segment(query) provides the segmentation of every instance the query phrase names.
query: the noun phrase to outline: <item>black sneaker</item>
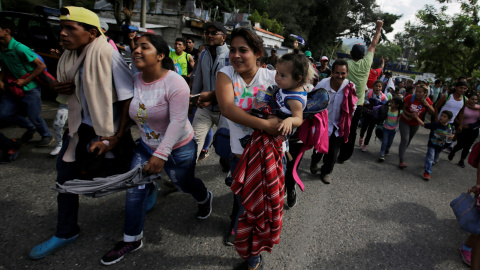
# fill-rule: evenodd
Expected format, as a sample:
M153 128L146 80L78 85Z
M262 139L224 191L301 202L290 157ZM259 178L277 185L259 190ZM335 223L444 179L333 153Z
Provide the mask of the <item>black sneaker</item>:
M199 156L198 161L199 162L205 159L209 156L208 151L209 150L202 150Z
M34 133L35 135L36 129L30 129L28 130L22 135L21 139L20 139L22 143L26 143L30 141L33 137Z
M235 238L235 234L233 228L229 228L229 231L225 234L224 241L224 245L229 246L233 246L234 244Z
M230 170L230 166L229 161L221 157L220 158L219 163L220 163L222 167L222 171L225 172L229 172Z
M50 145L53 141L53 137L52 136L48 136L46 137L42 137L42 139L34 146L39 147L46 147Z
M455 154L452 150L448 155L448 160L451 161L452 161L455 155Z
M389 153L389 149L386 149L385 151L385 155L388 155Z
M0 164L7 164L12 162L15 161L18 156L20 147L21 147L21 142L17 140L13 139L10 140L14 143L14 148L8 150L4 152L4 157L1 161L0 159Z
M239 265L235 268L233 269L236 270L248 270L249 268L248 263L249 262L245 260ZM260 256L260 261L258 265L253 269L258 270L263 270L263 259L262 255L258 255Z
M230 187L232 184L234 180L232 176L231 177L231 172L228 172L228 173L225 179L225 184Z
M458 163L458 164L461 168L465 168L465 165L464 160L460 160Z
M292 190L288 190L287 188L287 205L291 208L295 206L297 202L296 190L296 186L294 186Z
M310 168L310 172L314 175L316 175L318 170L318 163L312 162L311 161Z
M140 249L143 245L143 244L142 240L139 240L135 242L126 242L122 241L117 243L113 249L112 249L106 254L102 257L101 262L104 265L111 265L116 263L122 259L127 253L136 251L136 250Z
M202 204L198 204L198 211L196 215L197 218L200 219L206 219L210 216L212 209L212 205L213 195L211 191L208 191L208 195L209 197L206 202Z

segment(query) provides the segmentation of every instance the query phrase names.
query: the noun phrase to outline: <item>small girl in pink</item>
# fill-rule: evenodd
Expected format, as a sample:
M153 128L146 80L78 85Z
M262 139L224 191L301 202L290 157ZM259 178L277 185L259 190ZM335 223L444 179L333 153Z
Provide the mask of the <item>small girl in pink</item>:
M207 219L211 213L212 193L208 191L203 182L195 176L197 146L193 137L193 128L187 119L190 89L182 77L173 71L173 61L168 57L169 51L168 45L160 36L145 34L136 41L136 46L132 54L133 63L141 72L134 75L134 96L130 103L129 112L130 118L134 120L141 132L141 138L137 142L130 168L145 164L143 171L148 174L159 174L164 169L179 191L191 194L198 203L198 210L196 217L200 219ZM127 190L126 197L124 235L123 240L103 256L101 263L105 265L113 264L121 260L123 256L142 247L143 230L147 209L151 209L155 203L158 188L156 184L138 186Z

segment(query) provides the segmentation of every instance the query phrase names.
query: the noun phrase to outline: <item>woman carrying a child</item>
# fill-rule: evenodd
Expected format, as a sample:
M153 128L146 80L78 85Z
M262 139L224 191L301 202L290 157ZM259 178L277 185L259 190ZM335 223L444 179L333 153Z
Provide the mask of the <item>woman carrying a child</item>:
M251 30L243 28L233 30L231 35L230 58L231 66L223 67L218 74L215 90L211 95L211 99L215 94L222 113L228 120L230 129L231 150L234 155L230 163L233 176L246 174L244 163L249 161L240 158L244 152L244 147L253 144L257 138L251 134L258 134L272 142L272 146L267 153L266 148L255 150L260 155L272 154L271 158L275 173L271 178L253 177L253 179L242 177L235 177L232 187L235 193L235 204L232 216L236 250L244 261L238 269L257 269L262 268L263 263L260 253L265 250L270 252L274 244L279 242L283 211L284 180L282 168L283 149L280 125L283 121L272 115L262 118L252 115L248 111L259 109L268 104L273 94L272 89L276 85L275 78L276 72L256 66L256 60L262 55L263 47L263 40ZM250 203L260 201L271 214L263 213L261 220L251 216L252 205ZM265 230L270 232L265 235L258 234L257 227L261 222L264 226ZM263 186L268 180L269 185L268 189ZM267 162L260 157L258 162ZM200 97L201 102L205 97Z

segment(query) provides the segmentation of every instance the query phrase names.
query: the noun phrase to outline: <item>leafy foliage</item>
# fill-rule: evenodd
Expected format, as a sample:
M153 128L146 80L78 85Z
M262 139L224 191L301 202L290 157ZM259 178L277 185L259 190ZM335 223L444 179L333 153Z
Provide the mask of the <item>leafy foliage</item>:
M384 32L387 33L393 30L392 26L400 16L387 13L379 12L374 0L324 0L320 1L312 0L295 1L279 0L275 0L270 7L269 12L270 16L280 21L285 25L285 33L289 34L292 33L304 37L308 42L307 47L315 55L326 54L322 52L337 48L338 39L344 37L358 37L362 38L369 44L375 32L375 26L374 22L378 19L384 19Z
M479 7L476 0L463 0L461 7L461 13L450 16L445 14L446 8L445 6L438 10L431 6L426 6L424 10L420 10L416 15L420 22L417 26L408 22L406 29L406 34L408 34L409 45L417 54L418 65L425 71L432 72L441 77L448 77L452 78L464 75L468 76L478 73L480 69L480 63L478 60L480 57L480 30L478 14Z
M401 56L402 50L400 46L396 44L391 42L388 42L384 44L378 44L375 51L375 55L378 56L383 56L384 58L388 58L391 62L395 62L397 58Z
M274 33L281 34L283 33L283 27L281 23L280 23L275 19L271 20L266 12L263 12L262 16L260 16L259 12L255 9L254 11L248 18L252 23L253 26L256 23L260 23L261 27L266 30L270 31Z

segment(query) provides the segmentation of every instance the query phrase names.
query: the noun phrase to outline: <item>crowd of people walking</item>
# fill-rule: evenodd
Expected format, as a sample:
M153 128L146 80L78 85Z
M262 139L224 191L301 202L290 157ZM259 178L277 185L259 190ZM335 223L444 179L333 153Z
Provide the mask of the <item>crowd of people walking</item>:
M332 175L336 163L343 163L353 156L358 127L361 126L358 144L365 153L374 135L383 140L377 161L385 162L398 128L401 137L398 153L398 168L407 169L408 147L421 125L430 130L423 179L427 181L431 179L433 165L438 162L440 152L450 147L449 160L453 160L457 152L462 151L457 165L463 168L470 149L477 137L480 112L477 93L469 90L466 78L461 77L450 87L444 87L439 79L431 86L425 81L395 81L390 72L384 71L384 58L380 57L380 65L374 68L375 49L380 39L383 21L377 20L371 44L366 48L357 44L352 47L349 60L337 59L328 67L329 59L324 55L318 68L312 61L311 52L302 53L297 46L292 52L277 56L277 50L272 49L270 58L265 54L263 39L249 28L237 28L230 32L230 43L227 45L227 30L221 22L207 22L204 27L205 44L202 51L195 48L193 39L178 37L172 50L161 36L148 33L130 35L128 45L120 48L104 36L108 29L93 12L84 8L70 6L60 9L60 41L63 46L55 78L48 86L59 95L57 100L60 104L54 124L54 137L41 115L41 85L37 78L45 71L46 66L35 53L12 37L14 26L10 21L0 18L0 88L2 92L0 104L0 122L15 124L27 130L20 139L9 139L0 133L0 146L3 152L3 163L15 162L22 144L29 142L37 131L41 137L38 147L49 147L55 139L56 145L50 155L58 155L56 183L60 185L75 179L89 179L123 173L141 167L144 174L158 176L164 171L178 190L191 195L197 203L196 219L207 219L212 212L212 201L215 197L202 180L195 176L196 163L208 156L214 128L228 130L229 141L217 145L215 150L223 150L219 161L227 175L225 181L232 189L232 211L224 243L235 247L242 260L237 269L262 269L265 264L261 252L274 250L281 237L284 203L293 208L297 201L297 186L304 187L296 172L305 149L315 147L309 170L325 184L334 183ZM118 263L124 256L143 247L143 230L147 223L146 213L154 207L157 197L158 183L134 186L126 191L124 231L123 240L119 242L100 259L103 265ZM78 238L80 230L78 223L79 194L59 193L57 197L57 226L53 236L33 248L28 256L32 259L40 259L74 242ZM325 92L325 105L313 117L303 114L316 100L309 95ZM464 261L470 265L471 258L469 240L460 248ZM118 49L131 52L133 68L126 64ZM140 131L140 138L134 142L130 129L135 123Z

